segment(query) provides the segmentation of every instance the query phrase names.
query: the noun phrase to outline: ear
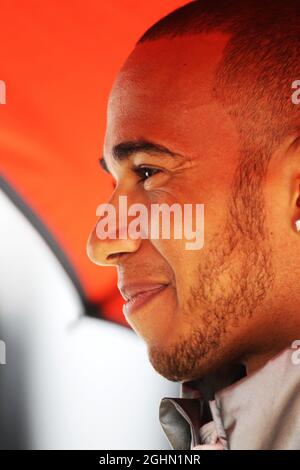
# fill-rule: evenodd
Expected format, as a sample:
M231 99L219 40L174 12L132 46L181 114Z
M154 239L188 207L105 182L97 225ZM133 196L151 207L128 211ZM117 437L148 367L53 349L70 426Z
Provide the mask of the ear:
M296 200L295 207L295 218L294 220L295 230L300 233L300 181L298 187L298 192L299 194Z
M293 183L293 192L292 196L293 208L293 225L296 232L300 233L300 136L292 143L291 148L296 158L295 160L297 163L296 171Z

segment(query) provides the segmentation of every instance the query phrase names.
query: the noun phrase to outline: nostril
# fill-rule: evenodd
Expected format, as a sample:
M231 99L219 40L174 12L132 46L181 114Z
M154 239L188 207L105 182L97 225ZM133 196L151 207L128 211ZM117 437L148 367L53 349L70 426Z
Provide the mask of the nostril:
M114 260L121 257L127 253L117 252L117 253L113 253L109 255L106 257L107 261L110 260Z

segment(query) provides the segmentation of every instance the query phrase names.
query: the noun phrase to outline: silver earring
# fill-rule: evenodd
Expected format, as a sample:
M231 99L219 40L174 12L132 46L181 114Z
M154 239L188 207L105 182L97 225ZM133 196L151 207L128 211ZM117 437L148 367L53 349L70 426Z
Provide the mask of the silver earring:
M300 232L300 219L299 219L295 221L295 226L297 231Z

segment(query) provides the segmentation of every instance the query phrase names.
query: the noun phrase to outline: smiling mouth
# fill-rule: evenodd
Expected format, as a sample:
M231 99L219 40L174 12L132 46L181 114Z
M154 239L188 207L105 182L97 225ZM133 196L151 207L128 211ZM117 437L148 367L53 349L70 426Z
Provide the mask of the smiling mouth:
M122 294L126 301L124 308L124 312L125 316L129 316L141 308L147 303L151 301L169 286L169 284L149 284L139 285L131 285L125 286L120 289Z

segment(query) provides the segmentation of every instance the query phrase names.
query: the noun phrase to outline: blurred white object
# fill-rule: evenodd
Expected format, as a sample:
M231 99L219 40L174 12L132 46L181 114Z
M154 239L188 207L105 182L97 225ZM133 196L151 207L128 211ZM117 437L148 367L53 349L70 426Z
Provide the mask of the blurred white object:
M149 363L144 345L133 332L115 324L83 316L83 307L77 291L59 262L38 232L4 193L0 191L0 339L6 342L6 365L0 365L0 448L55 449L170 449L158 421L158 408L160 399L164 396L177 396L179 387L156 374Z

